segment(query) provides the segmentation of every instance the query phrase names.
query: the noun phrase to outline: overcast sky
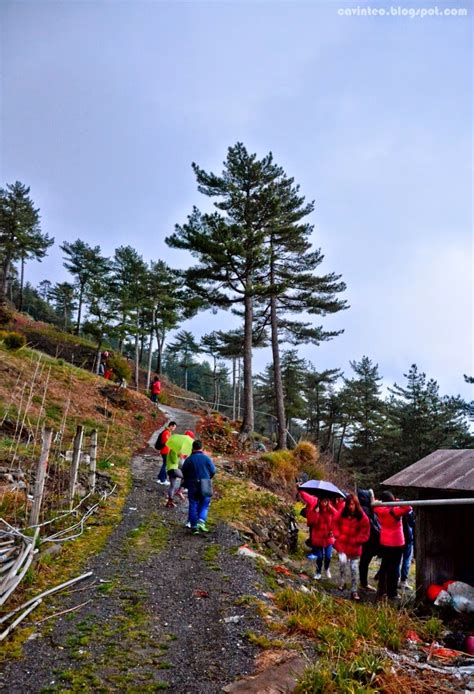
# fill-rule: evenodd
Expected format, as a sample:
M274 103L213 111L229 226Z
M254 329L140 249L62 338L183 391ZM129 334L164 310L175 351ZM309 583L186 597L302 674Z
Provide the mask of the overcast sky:
M402 382L411 362L439 381L442 392L472 396L461 375L473 372L472 97L472 12L467 0L436 4L440 9L466 8L469 16L346 16L347 8L390 8L390 3L373 0L371 5L346 1L220 2L8 1L1 2L1 142L0 185L19 180L30 186L33 199L41 209L42 229L57 240L47 259L27 266L26 280L67 280L58 244L80 238L111 255L117 246L132 244L146 260L164 258L171 266L186 266L188 254L168 249L163 241L196 205L206 204L196 188L191 162L219 172L228 146L240 141L263 157L271 149L277 162L300 183L303 194L316 201L314 242L326 255L321 271L341 273L348 286L346 297L352 308L323 321L325 329L345 329L345 334L317 348L303 345L299 351L318 368L342 367L349 374L349 361L367 355L377 362L387 384ZM199 336L216 326L203 316L185 325ZM394 8L435 8L433 2L397 2ZM270 360L269 352L256 354L257 371ZM218 327L232 327L235 320L224 314Z

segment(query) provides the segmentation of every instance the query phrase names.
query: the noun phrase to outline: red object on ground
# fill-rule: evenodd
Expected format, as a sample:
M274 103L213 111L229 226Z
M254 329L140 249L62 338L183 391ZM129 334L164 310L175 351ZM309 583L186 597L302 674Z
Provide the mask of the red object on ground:
M434 602L443 588L441 585L431 584L427 589L427 595L428 599Z
M446 591L450 584L457 582L456 581L452 579L453 580L449 580L445 581L442 585L442 588Z
M415 643L423 643L422 640L414 630L408 630L406 634L406 636L407 640L412 642Z
M465 640L465 648L466 652L470 655L474 655L474 636L467 636Z
M288 576L291 576L292 572L287 568L283 566L279 565L273 567L275 572Z
M200 589L195 589L193 592L193 596L199 598L209 598L209 594L207 591Z

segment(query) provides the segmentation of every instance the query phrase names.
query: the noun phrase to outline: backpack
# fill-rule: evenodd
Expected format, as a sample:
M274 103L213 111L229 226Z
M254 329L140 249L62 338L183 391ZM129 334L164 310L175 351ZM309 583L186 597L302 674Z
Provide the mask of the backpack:
M164 439L164 434L166 430L167 429L165 429L160 432L155 444L155 449L160 450L166 445L166 441Z

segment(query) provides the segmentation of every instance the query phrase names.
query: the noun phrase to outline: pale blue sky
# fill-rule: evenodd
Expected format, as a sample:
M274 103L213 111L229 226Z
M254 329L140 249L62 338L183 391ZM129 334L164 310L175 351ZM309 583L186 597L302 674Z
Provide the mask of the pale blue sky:
M66 279L58 244L80 238L111 254L118 245L132 244L147 260L165 258L171 265L185 266L188 255L165 247L163 239L197 205L205 204L195 185L191 162L219 171L228 146L240 140L261 156L272 150L277 162L300 183L304 194L315 201L315 244L327 255L322 270L341 273L348 286L346 297L352 309L323 321L328 329L345 328L344 335L318 348L302 346L301 351L318 369L338 366L349 372L348 361L366 354L378 363L387 383L400 382L412 361L440 382L443 392L469 394L461 374L473 373L472 118L472 12L467 1L436 3L437 7L468 7L468 17L350 17L338 15L338 9L366 5L362 2L143 2L65 1L0 2L2 94L0 182L24 181L41 210L43 229L58 241L45 262L27 266L27 278L35 283L44 278ZM212 327L204 317L187 324L198 336ZM435 7L430 2L397 3L396 7ZM269 354L256 354L257 371L269 360ZM233 319L224 315L218 323L231 327ZM370 6L389 8L389 3L377 1Z

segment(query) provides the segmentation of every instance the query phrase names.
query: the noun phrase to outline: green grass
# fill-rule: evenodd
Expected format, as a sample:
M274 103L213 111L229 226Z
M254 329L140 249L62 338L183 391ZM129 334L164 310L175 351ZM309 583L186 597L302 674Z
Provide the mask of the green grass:
M158 553L164 549L167 543L169 535L169 529L163 524L163 520L155 513L153 513L136 528L129 533L126 540L126 551L134 555L138 561L144 561L152 554Z

